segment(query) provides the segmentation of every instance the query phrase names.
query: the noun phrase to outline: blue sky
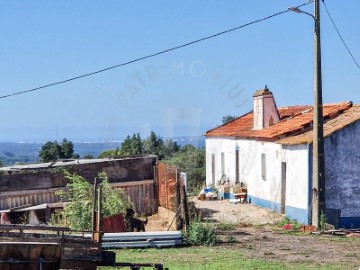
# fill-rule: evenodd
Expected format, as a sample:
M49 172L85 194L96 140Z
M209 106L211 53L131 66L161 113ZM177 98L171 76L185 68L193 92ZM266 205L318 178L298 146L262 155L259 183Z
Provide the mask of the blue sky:
M140 132L144 138L152 130L165 137L188 135L200 135L221 122L222 116L230 114L238 116L252 110L252 93L267 85L274 94L278 106L313 103L313 21L309 16L289 12L271 19L198 44L96 75L27 94L0 99L1 126L0 141L39 141L60 139L106 141L121 140L128 134ZM0 96L29 89L101 69L189 42L278 12L308 1L261 0L245 1L126 1L12 1L0 2ZM350 100L359 104L360 70L355 65L339 39L322 5L322 34L323 94L325 104ZM341 33L355 57L360 62L360 2L356 0L326 0L327 5ZM313 3L302 9L308 12L313 13Z

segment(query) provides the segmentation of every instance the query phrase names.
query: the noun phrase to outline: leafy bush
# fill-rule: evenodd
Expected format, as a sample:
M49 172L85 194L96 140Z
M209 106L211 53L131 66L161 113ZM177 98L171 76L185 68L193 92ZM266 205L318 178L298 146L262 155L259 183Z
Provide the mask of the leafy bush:
M73 175L66 171L64 171L65 176L70 182L66 185L67 189L57 193L63 201L68 202L64 208L64 212L63 216L71 229L75 230L88 231L92 229L92 209L93 187L86 179L81 176L75 174ZM112 215L126 212L126 208L133 208L133 205L125 192L121 189L114 189L110 187L106 173L99 173L99 178L101 179L102 195L102 213L104 217ZM54 216L53 221L57 220Z
M214 224L204 223L203 223L198 220L192 223L187 233L186 232L185 238L186 242L193 245L203 245L212 246L217 242L216 229Z
M124 190L125 189L117 188L112 188L109 184L108 179L105 173L100 173L99 176L102 180L101 187L102 185L102 199L103 197L102 206L102 213L104 217L107 217L115 214L122 213L126 213L126 208L130 208L134 209L134 206L129 197Z

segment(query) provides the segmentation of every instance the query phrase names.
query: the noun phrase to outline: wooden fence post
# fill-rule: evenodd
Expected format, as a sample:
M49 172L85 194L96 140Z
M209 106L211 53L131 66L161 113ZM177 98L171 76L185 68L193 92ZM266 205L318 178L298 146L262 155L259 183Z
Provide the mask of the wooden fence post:
M95 234L97 221L96 210L97 191L97 177L95 177L93 190L92 203L92 238L94 241L96 237Z
M184 216L186 228L187 231L189 228L190 223L189 220L188 203L186 190L185 185L182 186L183 196L183 202Z

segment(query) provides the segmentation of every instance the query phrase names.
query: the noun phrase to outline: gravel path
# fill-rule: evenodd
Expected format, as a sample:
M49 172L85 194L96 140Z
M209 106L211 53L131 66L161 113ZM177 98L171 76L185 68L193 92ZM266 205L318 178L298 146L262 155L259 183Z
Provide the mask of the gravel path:
M263 208L250 204L231 203L227 200L219 201L211 201L194 199L195 205L200 211L203 218L219 222L227 223L240 224L238 223L245 224L258 225L271 224L275 224L282 220L283 216L272 211L267 209Z

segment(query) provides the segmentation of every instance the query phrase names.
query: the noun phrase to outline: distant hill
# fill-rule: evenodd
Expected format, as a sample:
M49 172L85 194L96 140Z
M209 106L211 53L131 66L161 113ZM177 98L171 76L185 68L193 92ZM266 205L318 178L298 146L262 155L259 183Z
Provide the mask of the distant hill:
M27 143L5 142L0 142L0 159L5 167L11 165L18 163L35 163L40 161L38 155L43 143ZM106 150L113 149L121 146L121 142L74 142L74 147L75 153L78 153L82 158L86 155L90 155L94 157L98 157L100 153ZM176 137L172 139L177 141L179 145L183 146L188 144L192 144L196 147L204 147L205 141L203 137L194 137L185 136L181 137Z

